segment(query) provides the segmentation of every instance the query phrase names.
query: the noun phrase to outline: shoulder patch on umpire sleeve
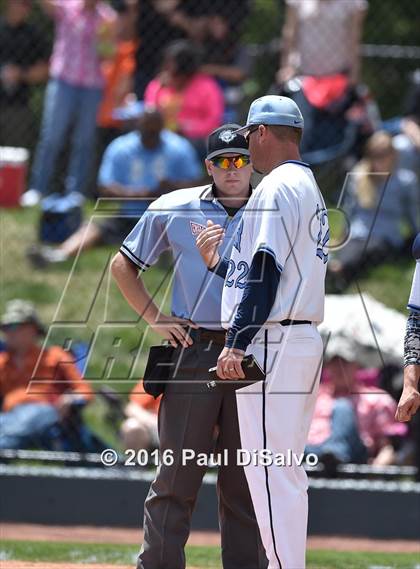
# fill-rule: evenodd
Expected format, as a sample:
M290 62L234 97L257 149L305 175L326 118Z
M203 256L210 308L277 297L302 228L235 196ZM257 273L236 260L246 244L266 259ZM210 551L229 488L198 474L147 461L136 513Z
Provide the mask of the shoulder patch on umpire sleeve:
M416 260L420 260L420 233L418 233L414 241L412 248L412 253L414 257Z

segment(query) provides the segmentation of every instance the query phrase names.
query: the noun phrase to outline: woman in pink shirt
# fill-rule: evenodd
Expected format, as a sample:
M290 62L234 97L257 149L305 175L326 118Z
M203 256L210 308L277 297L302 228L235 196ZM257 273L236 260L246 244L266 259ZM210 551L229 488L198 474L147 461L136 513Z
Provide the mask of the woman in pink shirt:
M333 462L370 463L380 465L392 463L394 455L390 441L393 436L405 436L407 431L406 427L397 423L395 417L396 403L388 393L377 387L364 385L359 382L359 365L355 360L357 349L350 347L343 340L336 343L336 349L332 348L327 366L328 380L321 383L314 415L309 434L306 452L316 454L326 467L331 466Z
M174 131L188 138L196 147L201 154L205 151L205 141L208 135L222 123L224 108L223 92L214 78L198 72L200 62L197 54L197 50L192 43L186 40L179 40L169 45L165 52L161 73L149 83L146 89L144 99L147 104L156 106L164 115L166 128Z
M94 151L97 108L102 97L103 81L101 69L101 59L112 56L112 45L113 25L116 15L109 5L102 0L41 0L45 10L55 21L55 37L53 51L50 63L50 79L45 95L43 119L40 140L37 148L30 187L32 189L23 196L23 205L33 205L49 192L49 186L59 154L65 144L69 130L73 129L69 166L65 184L66 193L76 192L81 196L84 191Z

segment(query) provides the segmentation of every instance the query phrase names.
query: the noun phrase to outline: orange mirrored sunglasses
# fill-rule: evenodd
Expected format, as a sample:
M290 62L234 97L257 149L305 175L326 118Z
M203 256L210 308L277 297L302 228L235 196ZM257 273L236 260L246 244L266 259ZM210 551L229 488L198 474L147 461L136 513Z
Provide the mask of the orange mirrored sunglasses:
M227 157L222 156L213 158L211 161L216 167L227 170L231 164L237 169L242 168L250 164L250 160L249 156L245 155L237 155L239 156Z

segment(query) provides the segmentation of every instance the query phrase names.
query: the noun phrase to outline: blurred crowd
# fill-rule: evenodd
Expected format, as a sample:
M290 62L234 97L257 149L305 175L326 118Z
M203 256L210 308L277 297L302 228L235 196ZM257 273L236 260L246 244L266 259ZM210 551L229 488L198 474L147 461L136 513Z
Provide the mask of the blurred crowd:
M0 347L0 450L9 449L34 448L59 451L100 452L110 445L86 426L82 411L93 401L95 394L90 382L83 378L84 359L77 350L65 350L58 346L45 347L43 342L46 331L32 302L15 298L7 303L5 311L0 318L0 328L5 341ZM401 370L395 369L366 368L358 362L356 344L350 339L336 336L329 343L320 388L306 452L316 454L328 473L334 475L338 465L347 463L370 464L377 466L419 464L419 448L416 444L420 426L417 418L410 427L394 420L400 388L393 380ZM140 379L132 390L126 403L118 394L108 389L100 394L113 409L111 425L123 448L137 450L158 448L158 413L160 400L144 392L143 383Z
M255 72L250 50L241 37L252 7L252 0L4 0L0 29L0 168L19 167L9 149L25 148L31 152L30 169L26 185L17 193L4 183L0 203L12 205L11 192L23 207L40 206L38 241L27 250L28 262L38 269L67 260L83 250L103 244L120 244L153 199L174 189L201 184L207 180L203 162L208 134L223 123L243 121L247 95L245 85ZM324 191L323 181L334 179L337 184L326 183L328 204L340 207L345 215L341 231L334 236L326 292L343 293L355 279L372 266L409 255L410 244L420 228L420 69L412 75L408 92L401 95L400 115L384 121L368 87L361 82L363 63L360 50L364 23L369 7L367 0L285 0L278 66L270 91L295 98L306 120L301 157L313 167ZM43 328L30 301L16 299L6 307L0 323L5 342L0 353L0 395L2 399L0 448L66 448L70 416L89 450L101 448L101 442L83 426L82 409L93 399L93 392L70 353L53 346L39 358ZM342 346L327 361L308 447L329 466L344 462L402 465L414 460L413 433L394 421L397 393L390 393L381 370L364 371L353 352ZM121 421L121 442L128 448L154 448L157 443L157 403L144 394L140 382L133 391ZM119 212L101 223L83 223L84 200L100 197L118 199ZM41 125L38 130L32 99L45 84ZM29 389L35 365L46 382L41 390ZM57 171L63 169L63 151L68 151L63 183L57 183ZM45 33L33 11L51 23L51 33Z

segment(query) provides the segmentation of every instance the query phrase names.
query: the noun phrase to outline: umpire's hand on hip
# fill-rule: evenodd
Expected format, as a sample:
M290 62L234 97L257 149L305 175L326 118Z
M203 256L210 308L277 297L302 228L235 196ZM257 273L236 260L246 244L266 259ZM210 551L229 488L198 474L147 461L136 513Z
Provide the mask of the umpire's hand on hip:
M172 316L168 316L160 312L154 321L149 323L153 330L170 342L173 347L181 346L187 348L193 344L193 340L188 333L188 328L199 328L196 324L190 320L185 319Z
M220 256L217 249L223 240L225 233L224 229L220 225L214 224L211 220L207 220L207 228L200 232L196 240L196 244L202 257L204 262L208 268L212 268L216 266L220 260Z
M243 350L232 348L224 347L218 359L217 366L217 376L221 379L230 380L244 379L245 375L242 369L242 363L245 353Z

